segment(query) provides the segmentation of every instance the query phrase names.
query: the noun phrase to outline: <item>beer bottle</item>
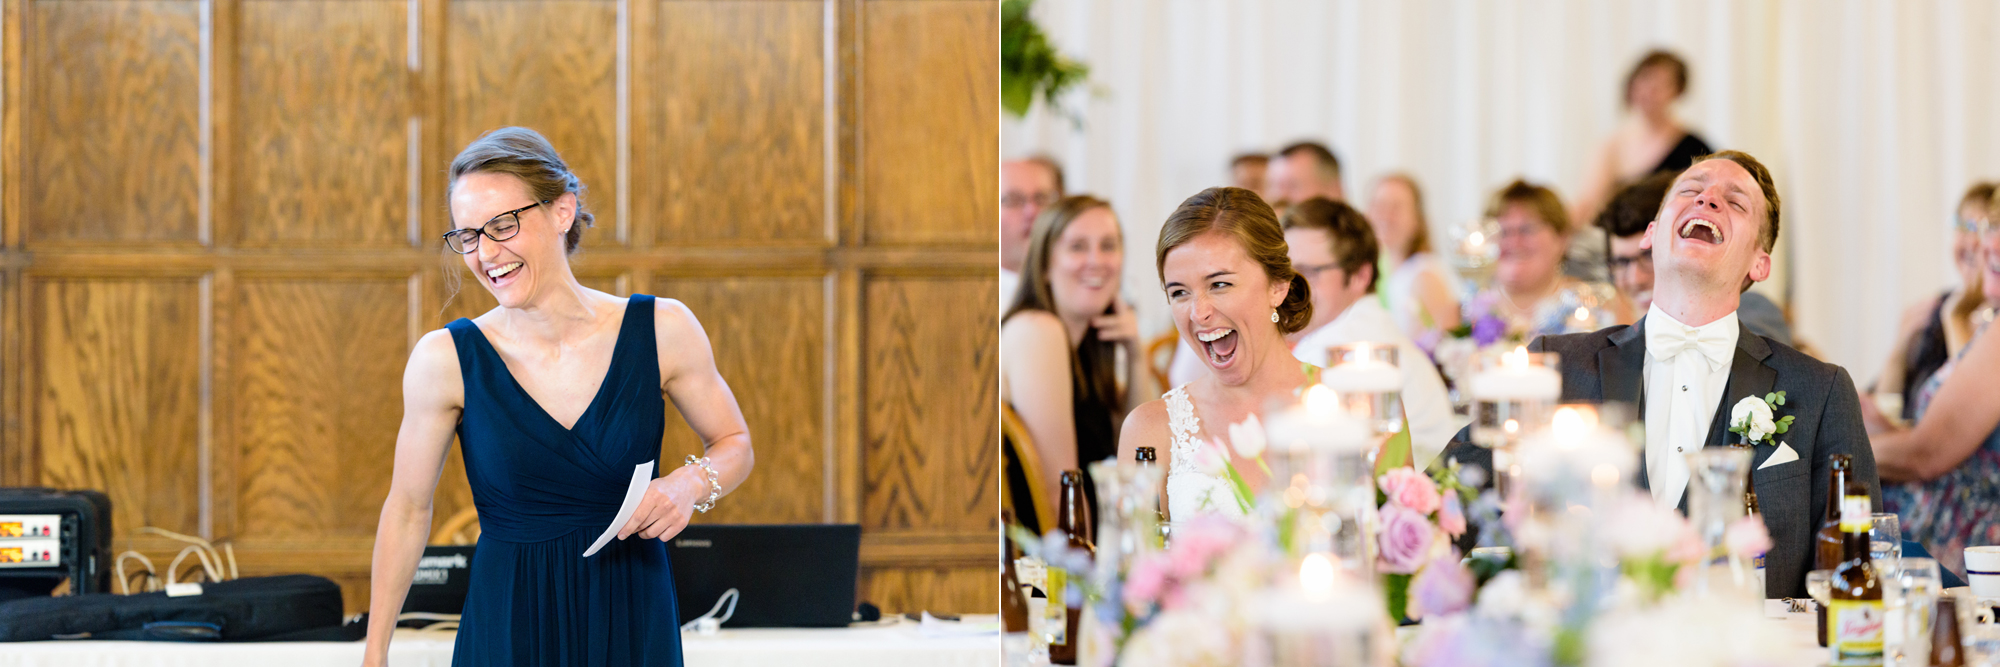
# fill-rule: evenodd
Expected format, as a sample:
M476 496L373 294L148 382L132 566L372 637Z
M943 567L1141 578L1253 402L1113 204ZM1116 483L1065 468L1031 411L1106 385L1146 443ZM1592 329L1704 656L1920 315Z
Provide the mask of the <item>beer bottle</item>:
M1150 469L1156 473L1155 477L1164 485L1164 474L1158 471L1157 455L1154 447L1141 446L1135 448L1135 461L1140 467ZM1156 502L1156 515L1155 520L1161 544L1164 545L1169 534L1169 530L1164 502Z
M1813 570L1832 570L1841 560L1843 541L1839 528L1841 499L1845 496L1851 470L1852 458L1846 454L1834 454L1830 457L1827 503L1822 523L1815 537L1815 556ZM1827 608L1821 605L1816 612L1818 627L1817 637L1821 646L1828 646Z
M1051 634L1060 634L1050 641L1050 659L1053 664L1076 665L1080 641L1079 624L1083 613L1081 596L1072 594L1068 589L1087 575L1087 571L1069 572L1052 566L1049 571L1051 616L1055 615L1055 609L1063 609L1060 624L1050 626ZM1086 502L1082 486L1084 482L1081 470L1066 470L1061 473L1061 489L1058 511L1058 529L1067 536L1069 548L1094 555L1094 547L1089 540L1089 517L1085 512Z
M1941 595L1936 602L1933 619L1930 658L1928 664L1932 667L1964 667L1966 663L1959 628L1959 621L1956 600L1952 595Z
M1015 572L1014 563L1019 554L1018 549L1007 534L1003 531L1003 539L1001 583L1001 613L1004 631L1010 633L1027 631L1029 628L1027 616L1027 601ZM1002 526L1013 525L1014 519L1010 510L1002 508Z
M1881 667L1884 663L1883 641L1885 614L1882 585L1870 554L1871 506L1869 495L1865 492L1842 496L1840 529L1843 535L1842 561L1834 568L1830 582L1830 602L1828 612L1828 644L1831 649L1830 667Z

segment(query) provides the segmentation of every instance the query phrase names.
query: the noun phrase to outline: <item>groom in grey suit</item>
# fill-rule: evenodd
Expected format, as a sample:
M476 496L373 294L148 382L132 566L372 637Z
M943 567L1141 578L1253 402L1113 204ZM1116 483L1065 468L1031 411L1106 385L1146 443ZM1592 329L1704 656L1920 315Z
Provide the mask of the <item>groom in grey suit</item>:
M1751 477L1773 545L1766 558L1766 597L1805 597L1804 575L1814 568L1815 540L1830 490L1827 469L1834 453L1852 456L1854 478L1868 486L1876 512L1881 506L1879 481L1852 380L1847 371L1750 332L1736 318L1741 293L1771 274L1771 254L1779 228L1779 198L1768 170L1749 154L1728 150L1701 158L1675 178L1641 246L1651 252L1656 270L1655 299L1646 316L1631 326L1617 326L1591 333L1543 336L1530 349L1560 354L1563 402L1617 401L1635 405L1645 422L1646 443L1638 481L1662 506L1676 506L1685 514L1689 471L1683 455L1691 448L1726 446L1731 408L1744 398L1785 391L1787 404L1774 407L1776 417L1796 417L1787 433L1773 437L1777 444L1755 443ZM1463 429L1438 458L1491 470L1491 451L1472 445Z

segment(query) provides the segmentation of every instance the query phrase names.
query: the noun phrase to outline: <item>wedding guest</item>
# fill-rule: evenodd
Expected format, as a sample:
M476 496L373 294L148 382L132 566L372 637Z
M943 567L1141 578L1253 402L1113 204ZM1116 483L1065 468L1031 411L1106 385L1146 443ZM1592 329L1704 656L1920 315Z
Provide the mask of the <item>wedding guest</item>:
M1712 153L1710 146L1676 117L1672 105L1687 93L1690 72L1686 62L1673 53L1663 50L1654 50L1645 54L1629 72L1625 82L1623 102L1627 112L1614 131L1588 159L1583 182L1573 205L1573 220L1589 220L1594 218L1609 196L1624 185L1649 175L1664 172L1678 173L1691 164L1694 158Z
M1605 231L1609 273L1620 294L1631 302L1634 311L1643 312L1650 308L1654 281L1651 253L1640 248L1646 239L1646 232L1676 176L1670 172L1648 176L1621 189L1598 216L1595 225ZM1743 324L1752 332L1791 346L1792 332L1782 310L1768 298L1755 291L1742 293L1738 315Z
M1378 246L1367 219L1349 205L1316 197L1290 206L1281 219L1292 268L1305 278L1312 296L1312 317L1304 329L1290 336L1296 359L1322 368L1328 365L1328 347L1360 342L1391 344L1398 348L1398 365L1403 377L1401 395L1415 461L1429 461L1441 451L1454 432L1452 406L1439 373L1428 357L1400 330L1376 297Z
M1267 182L1267 175L1270 157L1261 153L1248 153L1239 155L1231 161L1231 181L1233 186L1251 190L1263 196L1268 195Z
M710 340L692 310L678 301L641 294L619 297L584 286L570 264L593 220L584 185L546 138L529 128L509 127L492 130L465 147L450 163L444 194L452 227L441 240L498 304L480 316L456 320L417 339L403 377L403 415L374 548L364 666L388 665L396 617L415 578L432 524L433 497L450 448L456 441L483 533L472 562L452 659L465 665L682 665L681 622L676 600L666 542L742 483L755 466L751 437L735 395L717 369ZM670 409L701 439L703 452L680 466L661 452ZM621 511L629 480L640 466L655 473L613 541L592 545ZM353 483L328 477L326 485Z
M1939 297L1924 299L1906 309L1901 320L1897 340L1902 342L1894 350L1871 393L1877 396L1893 394L1903 399L1897 414L1900 422L1913 419L1916 405L1909 395L1914 389L1923 387L1927 378L1949 359L1960 352L1971 336L1973 312L1996 301L1985 296L1981 283L1982 270L1977 229L1990 218L1986 205L1994 199L1996 186L1992 183L1976 183L1962 197L1956 215L1953 240L1953 259L1960 278L1958 285L1946 290Z
M1907 428L1890 423L1869 401L1860 401L1885 488L1884 509L1898 514L1905 539L1918 541L1953 573L1964 576L1963 548L1967 546L2000 544L2000 392L1993 391L1993 378L2000 375L2000 335L1991 334L1991 319L1982 318L1967 346L1928 377L1911 402L1916 407L1914 423ZM1981 293L1988 302L2000 302L2000 215L1990 208L1978 224L1979 250L1975 255Z
M1322 143L1303 141L1286 146L1279 152L1270 174L1273 206L1280 208L1287 203L1304 201L1313 197L1322 197L1336 201L1344 200L1339 161L1333 152Z
M1141 406L1125 420L1119 444L1119 461L1130 462L1135 446L1153 446L1166 473L1165 490L1171 519L1184 520L1201 513L1241 513L1218 461L1227 456L1254 493L1268 484L1267 475L1228 446L1228 428L1275 404L1293 402L1308 378L1283 337L1304 329L1312 319L1313 304L1306 279L1293 270L1274 210L1248 189L1225 187L1207 189L1184 201L1165 222L1156 246L1156 263L1178 335L1196 349L1207 373ZM1223 446L1198 455L1208 441Z
M1736 313L1743 290L1771 274L1771 254L1780 229L1780 199L1769 171L1749 154L1728 151L1701 158L1677 176L1643 242L1656 267L1654 297L1647 315L1636 323L1582 334L1544 336L1530 344L1533 350L1559 353L1562 401L1614 401L1639 405L1644 418L1644 454L1637 481L1662 505L1685 509L1690 472L1684 454L1692 448L1728 446L1728 418L1735 405L1779 391L1786 392L1786 404L1772 407L1777 418L1794 417L1787 432L1754 445L1751 474L1773 545L1766 555L1766 598L1803 596L1805 573L1813 568L1815 533L1827 500L1827 467L1833 454L1851 455L1854 478L1871 490L1872 505L1879 507L1876 466L1854 385L1846 371L1747 330ZM1471 444L1463 429L1445 452L1443 458L1490 470L1492 452Z
M1495 193L1485 214L1499 221L1499 253L1492 282L1467 304L1464 320L1477 321L1490 314L1508 323L1511 331L1523 332L1526 338L1547 334L1593 330L1612 323L1632 320L1628 305L1611 286L1583 281L1563 274L1560 268L1574 228L1553 190L1518 179Z
M1006 161L1001 164L1001 213L1000 304L1003 308L1012 303L1020 282L1019 274L1026 255L1033 223L1041 211L1064 196L1064 182L1062 169L1053 159L1043 156L1033 156L1025 159Z
M1018 414L1039 451L1044 479L1036 480L1052 499L1058 496L1061 472L1112 456L1117 450L1117 426L1129 406L1148 399L1155 391L1140 356L1137 321L1130 307L1118 298L1123 259L1123 241L1119 221L1107 203L1088 195L1062 198L1037 216L1024 261L1021 289L1004 314L1001 326L1001 398ZM1128 377L1119 378L1117 354L1121 349L1126 353ZM1043 531L1053 526L1053 517L1039 517Z
M1406 336L1414 337L1431 330L1449 330L1460 326L1460 306L1456 275L1432 249L1429 230L1420 189L1412 177L1401 173L1392 173L1377 180L1367 218L1381 244L1384 281L1383 291L1392 320Z

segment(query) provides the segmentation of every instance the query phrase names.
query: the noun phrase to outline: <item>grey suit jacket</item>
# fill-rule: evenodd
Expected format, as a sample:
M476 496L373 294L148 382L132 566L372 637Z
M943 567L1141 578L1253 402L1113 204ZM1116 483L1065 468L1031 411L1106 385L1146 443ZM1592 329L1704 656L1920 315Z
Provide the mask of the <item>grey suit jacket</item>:
M1824 516L1829 490L1828 467L1832 453L1852 456L1854 478L1868 486L1876 512L1881 508L1880 486L1872 451L1861 417L1857 393L1848 372L1838 366L1816 360L1792 348L1754 334L1742 328L1727 383L1705 446L1726 446L1729 408L1745 397L1785 390L1788 403L1776 409L1776 415L1796 417L1788 432L1775 438L1795 450L1800 460L1759 469L1777 448L1760 444L1754 449L1752 478L1773 546L1766 558L1766 597L1806 597L1804 579L1815 563L1814 537ZM1624 402L1635 406L1643 419L1645 344L1643 319L1631 326L1617 326L1591 333L1544 336L1530 344L1534 351L1552 351L1560 354L1563 402ZM1471 444L1468 430L1461 430L1432 466L1449 459L1491 471L1491 451ZM1645 465L1638 465L1640 486L1646 489Z

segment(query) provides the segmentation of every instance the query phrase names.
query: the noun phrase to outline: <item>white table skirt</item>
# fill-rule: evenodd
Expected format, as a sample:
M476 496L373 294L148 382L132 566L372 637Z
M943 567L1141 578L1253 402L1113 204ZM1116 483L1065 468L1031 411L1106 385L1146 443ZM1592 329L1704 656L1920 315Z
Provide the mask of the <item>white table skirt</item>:
M810 665L832 667L893 667L897 666L992 667L997 661L1001 642L998 634L933 638L919 635L916 622L889 625L826 629L731 629L710 637L683 634L683 653L687 667L744 667L774 665ZM363 642L201 643L96 641L53 641L43 642L0 643L0 667L233 667L247 665L278 665L284 667L356 667L362 662ZM400 629L391 643L390 667L449 667L456 633Z

